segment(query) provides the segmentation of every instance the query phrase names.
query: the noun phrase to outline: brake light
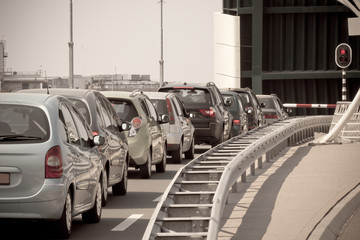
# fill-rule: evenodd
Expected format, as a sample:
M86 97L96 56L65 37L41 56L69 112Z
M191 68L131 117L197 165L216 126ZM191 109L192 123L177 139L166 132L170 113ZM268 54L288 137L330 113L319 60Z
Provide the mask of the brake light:
M55 146L48 150L48 151L45 158L45 178L60 178L62 177L63 169L63 164L61 150L60 146Z
M275 113L266 113L265 116L265 118L274 119L278 119L279 118L277 114Z
M133 128L137 129L141 127L142 123L142 122L141 118L137 117L136 117L132 119L131 123Z
M215 118L216 116L216 111L214 109L210 108L211 109L200 109L201 114L206 115L204 116L209 116L211 118Z
M174 114L170 100L167 98L166 97L166 101L169 117L169 122L170 124L174 124L175 122L174 118Z
M233 120L233 125L240 126L240 122L241 124L240 120Z
M96 136L100 133L98 131L94 131L92 132L93 136Z

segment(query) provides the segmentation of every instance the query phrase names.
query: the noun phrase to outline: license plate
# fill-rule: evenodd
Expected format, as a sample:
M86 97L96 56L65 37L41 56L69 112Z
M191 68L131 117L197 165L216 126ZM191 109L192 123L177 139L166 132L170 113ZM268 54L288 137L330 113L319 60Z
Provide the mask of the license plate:
M8 173L0 173L0 185L9 185L10 183L10 174Z

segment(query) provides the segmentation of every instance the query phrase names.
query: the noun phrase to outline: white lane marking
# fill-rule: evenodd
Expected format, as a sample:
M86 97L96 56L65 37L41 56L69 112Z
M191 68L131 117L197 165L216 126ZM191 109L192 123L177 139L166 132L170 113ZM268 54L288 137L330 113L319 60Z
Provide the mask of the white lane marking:
M142 214L132 214L132 215L118 225L110 231L123 231L125 230L140 218L144 215Z
M160 198L164 195L160 195L160 196L153 200L153 202L158 202L162 199Z

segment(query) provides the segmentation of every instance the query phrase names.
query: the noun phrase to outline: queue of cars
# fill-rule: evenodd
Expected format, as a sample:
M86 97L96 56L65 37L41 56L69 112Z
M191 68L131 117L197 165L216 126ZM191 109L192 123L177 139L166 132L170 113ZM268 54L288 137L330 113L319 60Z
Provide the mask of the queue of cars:
M139 170L140 178L150 178L152 174L152 167L154 164L157 172L166 172L167 156L171 156L172 163L180 163L184 158L193 159L195 154L195 144L209 144L213 147L234 136L245 133L258 126L265 124L267 119L275 120L274 114L268 108L283 106L276 95L255 95L250 88L224 89L219 90L213 82L200 84L188 83L165 83L155 92L143 92L136 90L132 92L116 91L104 91L77 89L33 89L21 90L14 93L0 93L0 218L20 218L52 221L61 238L67 238L71 235L72 219L81 213L84 222L100 222L102 208L107 202L108 188L112 187L112 195L123 195L127 194L128 170L129 166ZM288 116L277 110L279 120Z

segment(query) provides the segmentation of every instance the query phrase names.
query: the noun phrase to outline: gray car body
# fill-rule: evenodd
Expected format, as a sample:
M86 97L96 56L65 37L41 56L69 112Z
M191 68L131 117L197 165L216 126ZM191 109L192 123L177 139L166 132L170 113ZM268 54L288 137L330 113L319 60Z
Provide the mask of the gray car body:
M172 110L173 118L170 122L162 124L167 134L167 149L168 155L172 155L178 157L181 162L182 158L182 154L190 151L194 151L194 135L195 129L183 104L179 98L174 93L160 92L144 92L152 101L159 114L169 114L166 108L166 112L162 113L159 108L161 106L157 104L157 101L162 101L166 102L166 99L168 99L171 105ZM177 155L179 149L180 156Z
M0 218L15 218L36 219L57 220L61 217L64 207L65 199L68 191L72 191L73 205L73 217L88 210L93 207L96 194L96 185L101 179L103 169L101 155L99 154L97 146L91 147L76 146L68 143L63 142L59 132L59 104L73 104L66 99L60 96L52 95L24 94L8 93L0 93L0 105L6 104L23 105L29 107L34 107L42 110L45 114L49 122L49 126L50 134L47 140L38 142L30 140L26 141L5 141L0 136L0 172L10 174L10 184L0 186ZM45 178L45 156L48 150L55 146L60 146L63 163L63 174L61 178L49 179ZM9 120L8 125L15 124Z

